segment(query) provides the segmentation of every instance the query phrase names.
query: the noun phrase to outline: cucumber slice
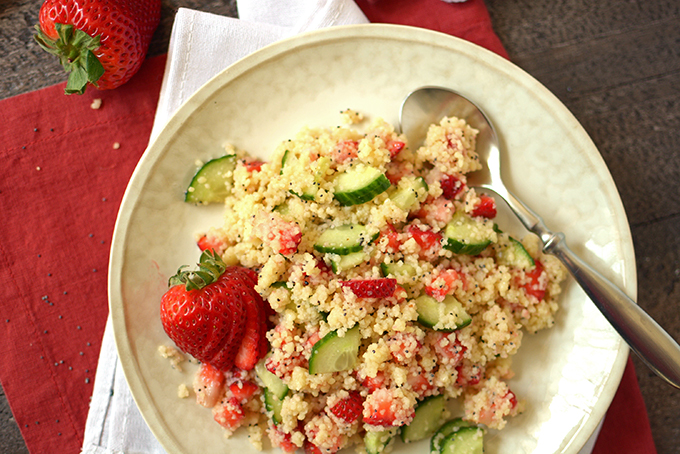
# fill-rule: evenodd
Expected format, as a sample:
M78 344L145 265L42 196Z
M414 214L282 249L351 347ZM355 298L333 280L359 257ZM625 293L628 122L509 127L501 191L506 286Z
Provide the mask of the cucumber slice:
M522 244L522 243L515 239L508 236L507 238L499 241L496 257L499 264L520 269L527 271L532 269L536 266L534 260Z
M447 436L465 427L476 427L473 423L466 421L461 418L457 418L447 422L440 427L431 438L430 449L430 454L440 454L442 443Z
M264 401L266 410L271 413L272 420L276 426L282 422L281 414L282 406L284 397L279 399L269 388L264 388Z
M341 174L335 179L334 186L334 197L342 206L350 206L364 203L370 201L376 196L389 188L391 184L385 175L379 169L369 166L360 165L350 169Z
M380 431L367 431L364 437L364 443L367 454L382 454L396 433L396 428Z
M337 274L355 267L365 262L369 259L369 254L363 251L357 252L345 255L330 254L331 266L333 272Z
M279 400L282 400L288 393L289 388L280 378L266 369L265 364L265 359L263 359L257 363L255 367L255 372L262 382L265 388Z
M438 395L429 397L420 402L416 408L414 418L408 426L402 428L401 433L401 440L406 443L423 439L432 436L440 425L445 408L446 398L442 395Z
M387 277L391 276L393 277L402 276L411 277L415 277L417 273L415 268L413 265L401 262L391 263L382 263L380 266L383 276Z
M482 429L477 427L464 427L450 434L442 441L440 454L483 454L483 437L484 433Z
M427 198L428 192L428 185L422 177L419 177L413 180L410 180L408 185L399 188L394 193L390 195L390 199L401 209L405 211L410 211L415 206L417 202L421 202Z
M204 204L224 202L226 198L231 192L231 186L233 183L233 177L232 173L236 166L236 155L227 155L222 157L210 160L201 167L193 177L185 193L185 202L200 204Z
M422 295L415 300L419 323L429 328L445 332L451 332L463 328L471 323L471 318L464 308L462 304L451 295L447 295L441 303L429 295Z
M323 253L331 253L339 255L347 255L356 252L362 251L364 246L370 244L378 238L379 232L369 236L367 227L359 224L349 224L327 229L318 237L314 245L314 249Z
M474 219L461 212L457 211L447 226L444 233L445 240L444 247L457 254L474 255L480 254L483 250L497 239L497 235L493 228L493 224L486 219L476 218Z
M309 374L329 373L353 369L358 358L358 352L361 341L361 335L358 324L346 332L344 336L340 337L337 331L331 332L315 343L312 349L309 361Z

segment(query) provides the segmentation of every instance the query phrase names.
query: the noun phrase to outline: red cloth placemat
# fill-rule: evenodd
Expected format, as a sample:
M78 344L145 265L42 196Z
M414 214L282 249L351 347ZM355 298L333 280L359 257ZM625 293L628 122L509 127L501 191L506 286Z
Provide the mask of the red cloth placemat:
M104 92L89 89L84 96L65 96L62 84L1 101L0 159L4 164L0 181L0 209L3 217L0 231L1 324L0 380L26 443L32 453L76 453L80 451L103 331L108 313L107 292L107 271L110 242L117 213L127 182L147 144L152 125L165 63L165 56L148 60L137 75L129 83L117 90ZM95 97L102 100L99 110L90 108Z
M0 337L3 354L0 358L0 381L31 453L79 453L108 309L106 287L109 247L118 208L128 180L148 142L164 68L165 57L149 59L129 83L113 91L101 92L90 90L82 97L63 95L63 84L0 101L0 112L3 127L0 131L0 158L5 164L0 182L0 206L2 215L0 251L1 259ZM356 0L371 21L420 26L456 35L507 56L492 28L483 0L471 0L463 4L447 4L439 0ZM644 404L630 363L594 450L595 454L616 453L655 454ZM95 98L103 100L99 109L90 107ZM618 428L628 428L622 435Z

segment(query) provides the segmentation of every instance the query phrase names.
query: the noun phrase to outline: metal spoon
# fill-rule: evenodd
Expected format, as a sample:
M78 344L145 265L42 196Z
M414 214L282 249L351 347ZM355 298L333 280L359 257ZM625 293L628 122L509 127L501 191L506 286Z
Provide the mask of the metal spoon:
M619 288L574 254L568 247L563 233L554 233L548 229L542 219L508 190L502 180L499 142L492 123L479 107L463 96L449 89L438 87L423 87L409 94L402 104L400 115L401 129L415 149L424 141L429 124L438 122L445 116L455 116L466 120L468 124L479 131L477 138L477 151L484 168L467 176L469 186L490 190L503 198L525 227L541 239L544 252L553 254L562 262L602 313L635 353L658 375L676 388L680 388L680 345L630 298Z

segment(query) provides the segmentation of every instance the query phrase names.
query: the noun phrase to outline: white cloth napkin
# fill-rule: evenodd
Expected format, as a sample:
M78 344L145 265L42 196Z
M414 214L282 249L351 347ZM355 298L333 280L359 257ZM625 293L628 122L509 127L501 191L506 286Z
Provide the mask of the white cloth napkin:
M337 25L369 23L365 16L352 0L239 0L238 5L239 20L187 9L179 9L176 15L170 40L166 66L151 138L155 138L171 116L193 93L212 77L239 59L275 41L306 31ZM110 318L105 329L85 431L82 453L90 454L166 454L145 423L130 393L116 351Z
M369 22L353 0L239 0L238 5L239 20L186 9L178 9L171 36L165 72L151 138L155 138L172 114L199 88L212 77L239 59L266 45L301 32L337 25L364 23ZM144 421L130 393L116 351L110 318L105 330L84 437L83 454L167 454ZM579 454L590 454L596 438L595 434Z

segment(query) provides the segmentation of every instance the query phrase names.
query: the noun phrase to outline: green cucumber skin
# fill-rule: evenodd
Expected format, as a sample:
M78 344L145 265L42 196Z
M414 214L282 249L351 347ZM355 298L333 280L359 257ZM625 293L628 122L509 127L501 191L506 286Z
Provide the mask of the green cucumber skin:
M415 416L409 425L402 428L400 435L403 442L407 443L420 440L432 436L438 428L444 412L446 399L443 395L438 395L426 398L418 404L415 410Z
M198 181L202 176L208 180L213 180L219 176L212 173L219 172L225 169L232 171L236 168L236 155L227 155L219 158L212 159L205 163L195 174L186 190L184 201L188 203L205 204L223 202L230 193L226 188L215 191L214 188L202 188ZM224 179L225 182L230 179Z
M264 398L266 410L272 412L272 420L276 426L281 423L281 413L283 398L279 399L272 391L267 388L264 388Z
M493 242L489 240L479 243L470 244L449 238L447 237L443 247L457 254L464 255L468 255L475 256L480 254Z
M342 206L350 206L362 204L368 202L381 193L385 191L392 185L384 174L380 174L378 177L367 185L359 189L347 191L337 191L334 193L334 197Z
M508 237L508 241L501 245L498 253L497 254L497 259L499 263L508 266L513 267L527 271L533 269L535 266L535 262L524 246L521 242L512 237ZM511 253L511 257L507 256Z
M470 237L471 233L471 229L475 228L478 222L462 213L456 212L444 231L444 238L443 247L457 254L464 255L478 255L482 252L497 239L496 233L493 227L481 226L487 230L483 232L483 237L472 241Z
M452 433L457 431L462 428L467 427L476 427L473 423L466 421L461 418L456 418L445 423L435 432L431 439L430 448L430 454L439 454L441 450L441 444L446 437Z

